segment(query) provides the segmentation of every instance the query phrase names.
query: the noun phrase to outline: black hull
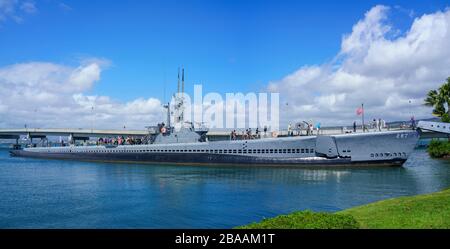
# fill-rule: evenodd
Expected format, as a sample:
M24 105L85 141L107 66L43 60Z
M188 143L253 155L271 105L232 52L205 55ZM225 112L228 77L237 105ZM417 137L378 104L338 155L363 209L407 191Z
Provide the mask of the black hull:
M234 165L257 166L284 166L313 167L364 166L401 166L406 160L400 159L352 162L350 158L321 159L289 158L276 158L254 157L236 155L189 153L97 153L54 153L32 152L21 150L10 150L11 156L29 157L47 159L59 159L83 161L110 162L135 163L162 164L204 165Z

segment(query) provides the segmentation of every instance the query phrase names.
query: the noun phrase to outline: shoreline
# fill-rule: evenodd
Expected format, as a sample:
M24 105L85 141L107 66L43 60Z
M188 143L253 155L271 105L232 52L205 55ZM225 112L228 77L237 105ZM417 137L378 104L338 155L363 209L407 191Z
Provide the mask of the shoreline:
M329 212L315 212L308 210L294 212L286 215L281 215L271 218L263 219L262 221L236 227L238 229L450 229L450 187L441 191L425 194L392 198L354 207L333 213Z

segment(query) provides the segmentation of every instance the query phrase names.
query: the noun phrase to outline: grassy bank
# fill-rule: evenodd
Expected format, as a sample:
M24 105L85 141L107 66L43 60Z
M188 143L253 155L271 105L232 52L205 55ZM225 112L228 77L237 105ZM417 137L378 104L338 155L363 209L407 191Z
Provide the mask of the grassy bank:
M319 229L323 228L328 229L371 228L450 228L450 189L435 193L390 199L352 208L335 213L320 213L309 211L296 212L286 215L282 215L254 223L236 228L250 229L263 228L279 228L284 229L288 228L309 229Z
M429 145L427 150L431 157L438 158L450 157L450 143L447 139L447 141L441 140L432 140Z
M314 212L307 210L305 211L301 211L295 212L291 214L286 215L282 215L269 219L265 219L258 223L254 223L247 225L236 228L247 229L268 229L272 228L281 229L354 229L359 228L359 224L351 215L341 214L337 214L322 212Z

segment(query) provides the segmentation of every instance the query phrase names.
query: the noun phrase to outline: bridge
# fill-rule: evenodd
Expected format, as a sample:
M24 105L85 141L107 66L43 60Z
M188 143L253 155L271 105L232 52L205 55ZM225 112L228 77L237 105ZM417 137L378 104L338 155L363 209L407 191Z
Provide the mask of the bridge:
M0 129L0 139L15 139L17 144L21 136L25 136L32 140L34 138L45 139L49 136L62 136L71 137L72 140L81 140L85 141L97 137L110 137L125 136L142 137L155 132L151 129L143 130L111 130L72 128L19 128L17 129ZM417 127L420 133L420 138L450 138L450 123L435 122L427 121L419 121ZM334 135L354 132L352 130L344 127L324 127L319 131L315 131L314 135L320 134L321 135ZM215 131L208 131L207 136L210 141L219 140L225 140L230 138L230 131L217 130ZM287 130L283 130L276 132L278 136L287 136ZM412 129L407 127L393 127L389 130ZM361 127L358 127L358 132L362 132ZM306 135L304 130L300 135ZM267 136L271 136L272 134L268 132ZM299 133L294 132L296 136ZM240 131L237 135L240 136Z
M21 128L17 129L0 129L0 139L14 139L17 141L20 137L22 135L26 136L31 139L36 138L40 138L42 139L48 136L71 136L73 140L89 140L90 137L101 137L124 136L133 136L142 137L149 134L149 130L109 130L87 129L53 128Z
M156 132L152 129L144 130L112 130L90 129L86 129L80 128L76 129L68 128L20 128L18 129L0 129L0 139L18 139L22 136L26 136L29 138L44 138L48 136L71 136L77 140L88 140L85 138L94 137L103 137L126 136L142 137ZM332 135L352 132L344 127L323 127L319 132L320 135ZM229 138L231 130L211 130L206 134L211 138ZM276 132L277 136L287 136L288 134L287 130L281 130ZM306 130L303 130L300 135L306 135ZM241 128L237 135L240 136L243 130ZM253 128L253 134L255 134L255 130ZM359 127L357 131L361 132ZM391 129L396 131L397 128ZM263 134L262 130L259 134ZM315 131L316 136L318 131ZM293 132L298 135L296 131ZM268 131L267 135L269 135Z

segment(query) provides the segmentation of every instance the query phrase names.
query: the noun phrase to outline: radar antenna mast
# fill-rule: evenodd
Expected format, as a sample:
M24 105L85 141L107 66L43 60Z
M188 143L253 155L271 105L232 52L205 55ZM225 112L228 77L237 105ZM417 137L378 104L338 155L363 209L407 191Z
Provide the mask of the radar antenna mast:
M173 101L174 99L173 107L174 113L174 126L180 127L183 125L184 121L184 88L185 84L184 79L184 69L182 66L181 77L181 90L180 87L180 68L178 68L178 77L177 92L174 96Z

